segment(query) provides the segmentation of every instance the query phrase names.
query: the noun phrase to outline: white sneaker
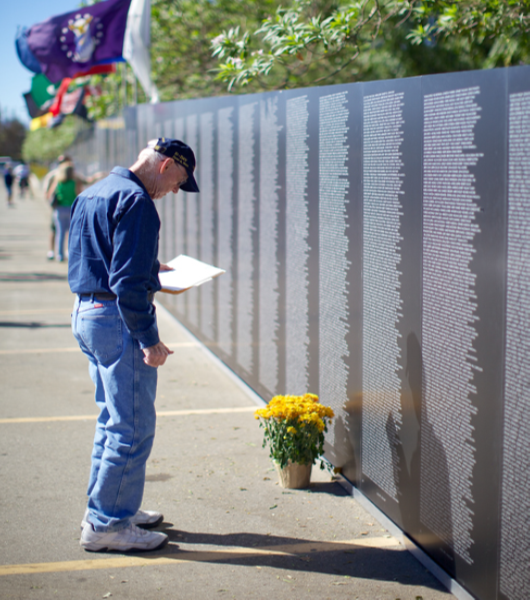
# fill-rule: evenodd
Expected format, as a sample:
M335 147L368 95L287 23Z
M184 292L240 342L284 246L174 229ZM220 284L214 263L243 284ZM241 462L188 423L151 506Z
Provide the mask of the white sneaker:
M80 544L85 550L97 552L112 551L128 552L129 551L153 551L159 549L165 545L168 541L168 537L165 533L144 530L132 524L122 530L110 532L95 532L91 524L87 522L84 527L81 535Z
M131 523L141 528L148 529L155 528L162 523L164 516L160 512L140 510L130 519L130 523ZM88 515L89 511L87 507L81 523L81 529L83 529L88 521Z

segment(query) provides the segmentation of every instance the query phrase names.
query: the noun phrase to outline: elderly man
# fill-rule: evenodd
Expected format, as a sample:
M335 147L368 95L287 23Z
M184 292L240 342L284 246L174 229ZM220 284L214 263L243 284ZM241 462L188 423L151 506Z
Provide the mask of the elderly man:
M160 288L158 273L161 267L157 259L160 222L153 200L180 189L190 192L199 192L194 176L195 156L190 147L178 140L162 138L149 143L130 169L115 167L109 176L81 193L72 207L69 246L69 281L72 292L77 295L72 316L72 332L89 360L89 371L96 388L95 399L100 411L96 427L88 492L88 505L82 523L81 545L88 551L145 551L158 549L168 541L164 533L148 530L159 525L164 518L160 513L140 510L144 488L146 462L152 447L155 431L155 400L158 369L172 352L159 340L153 297Z

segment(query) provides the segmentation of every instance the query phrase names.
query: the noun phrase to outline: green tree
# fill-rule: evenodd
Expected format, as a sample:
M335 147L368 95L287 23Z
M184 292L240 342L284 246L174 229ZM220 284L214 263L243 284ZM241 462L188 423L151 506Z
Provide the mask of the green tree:
M79 135L88 130L92 126L81 119L73 115L67 115L60 126L53 129L42 128L28 132L22 147L22 157L27 162L34 162L44 164L48 164L57 159L59 155L64 153L74 142Z
M408 76L527 63L529 58L528 44L530 0L389 0L327 1L293 0L280 7L257 27L225 29L213 42L213 54L219 59L217 79L227 84L228 88L248 86L265 90L354 81Z
M15 160L20 160L22 153L22 147L26 133L25 126L15 118L4 118L0 111L0 156L9 156Z
M151 31L151 56L153 77L164 101L176 99L213 96L226 93L226 85L216 78L217 59L212 56L211 45L214 39L220 35L223 30L239 26L250 29L256 29L268 15L274 13L280 3L276 0L186 0L152 0Z

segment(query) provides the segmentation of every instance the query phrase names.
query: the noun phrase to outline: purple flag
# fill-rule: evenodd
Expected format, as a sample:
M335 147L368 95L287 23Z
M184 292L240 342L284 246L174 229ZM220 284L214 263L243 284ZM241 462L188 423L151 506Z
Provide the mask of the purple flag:
M29 48L39 63L43 72L53 84L65 78L89 69L98 64L122 60L123 40L127 22L127 16L131 0L105 0L105 1L54 17L32 26L26 34Z
M28 46L27 37L28 30L24 27L19 27L17 33L15 40L16 49L19 59L26 68L33 72L38 74L42 72L41 68L39 63L32 53Z

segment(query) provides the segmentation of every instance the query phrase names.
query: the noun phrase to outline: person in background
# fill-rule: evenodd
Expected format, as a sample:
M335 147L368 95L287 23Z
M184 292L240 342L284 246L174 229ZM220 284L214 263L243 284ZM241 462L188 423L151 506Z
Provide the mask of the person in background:
M64 154L59 156L57 160L58 166L47 174L43 181L46 197L52 206L53 203L53 191L57 183L57 178L70 166L74 170L74 165L72 159L68 155ZM56 256L55 248L56 232L55 207L52 207L52 212L50 228L49 247L47 254L47 260L53 260ZM81 190L85 185L94 179L86 179L80 176L74 171L74 179L76 182L76 189Z
M10 166L6 166L4 172L4 182L6 187L7 195L7 202L10 207L14 206L12 200L13 193L12 189L13 183L13 175Z
M65 257L64 248L65 240L69 230L70 224L70 216L71 208L77 196L81 191L81 187L79 181L75 177L73 165L68 161L64 161L59 167L52 183L49 189L48 198L53 209L53 215L55 226L55 259L60 262L64 261Z
M25 194L29 187L29 180L30 170L27 164L23 163L16 166L13 172L18 182L20 193L20 197L21 199L25 197Z
M49 197L50 189L54 184L60 166L63 163L70 160L67 155L60 155L57 160L59 166L48 172L43 181L43 185L47 200ZM49 247L47 254L47 259L52 261L55 257L55 241L56 231L54 215L54 211L52 208L52 212L50 224Z

